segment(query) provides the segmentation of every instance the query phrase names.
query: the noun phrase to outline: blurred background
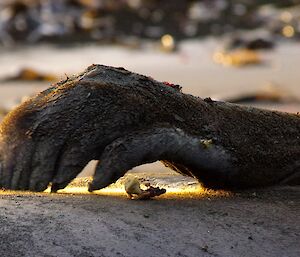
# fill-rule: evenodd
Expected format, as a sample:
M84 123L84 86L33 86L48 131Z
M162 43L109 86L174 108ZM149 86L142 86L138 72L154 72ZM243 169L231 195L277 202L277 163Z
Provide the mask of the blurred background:
M300 0L255 1L249 0L174 0L170 1L156 0L1 0L0 5L0 104L1 114L5 113L27 97L40 91L64 77L81 71L93 63L122 66L129 70L148 75L158 80L182 84L184 92L204 97L209 96L216 99L293 112L299 111L300 54Z
M300 69L300 0L255 1L249 0L174 0L170 1L164 0L0 0L0 119L16 105L61 79L84 70L88 66L94 63L123 67L129 70L150 76L160 81L166 81L181 85L185 93L243 104L290 112L300 112Z

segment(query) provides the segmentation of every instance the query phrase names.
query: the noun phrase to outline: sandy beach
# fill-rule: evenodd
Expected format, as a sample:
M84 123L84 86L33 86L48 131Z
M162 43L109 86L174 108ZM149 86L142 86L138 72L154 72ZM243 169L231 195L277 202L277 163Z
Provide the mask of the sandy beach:
M120 256L133 257L148 256L193 257L197 256L244 257L296 257L300 256L300 187L281 187L230 194L222 192L204 192L196 186L193 179L186 180L156 163L157 164L137 167L133 171L135 175L149 178L153 184L167 187L167 194L150 201L132 201L127 198L122 187L112 192L87 193L81 184L73 190L56 194L0 191L0 255L7 257L24 256L28 257L53 256L57 257L86 256L109 257ZM300 97L299 84L300 49L298 43L280 44L274 51L262 53L266 65L243 68L224 67L212 62L212 55L219 45L216 40L209 39L201 41L186 41L181 44L177 53L163 54L156 49L132 50L114 46L87 45L64 49L43 45L37 47L13 50L0 50L0 78L16 73L22 67L30 67L38 70L55 74L61 78L81 71L92 63L120 66L136 72L151 76L157 80L174 82L182 85L184 92L204 97L209 96L221 98L253 92L270 83L277 85L294 96ZM18 104L23 96L34 94L48 87L49 83L0 82L0 107L11 108ZM293 112L300 111L299 104L288 104L284 105L257 105L261 107ZM93 172L94 162L90 164L80 176L90 176Z
M10 50L0 48L0 78L15 74L20 70L25 67L34 69L38 71L54 74L60 79L82 71L93 63L123 67L131 71L150 76L159 81L167 81L181 85L184 92L203 97L225 98L231 96L253 92L270 84L275 85L293 95L300 97L299 87L300 75L297 68L300 64L300 48L298 43L282 42L273 50L260 52L260 56L264 64L241 67L225 67L215 63L212 58L214 54L222 45L219 40L208 38L209 39L183 41L178 47L178 51L173 53L163 53L154 47L146 45L141 49L130 49L119 46L99 45L82 45L66 48L62 48L49 45L43 45ZM0 81L0 104L11 105L25 95L36 93L49 86L50 82L6 82Z
M194 192L177 195L171 193L150 201L131 201L123 194L113 195L104 193L96 194L78 194L20 193L0 192L0 235L1 241L0 254L7 257L24 256L28 257L49 256L69 257L74 256L103 256L107 257L122 256L130 257L151 256L176 256L180 257L211 256L230 257L234 256L297 257L300 253L299 243L300 233L299 221L300 201L300 190L296 186L264 190L249 191L228 196L221 194L213 195Z

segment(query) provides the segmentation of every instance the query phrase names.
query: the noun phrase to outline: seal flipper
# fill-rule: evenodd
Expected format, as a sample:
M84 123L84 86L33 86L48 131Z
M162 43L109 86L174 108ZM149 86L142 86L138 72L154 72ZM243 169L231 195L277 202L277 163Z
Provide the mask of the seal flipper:
M53 179L51 188L51 192L55 192L60 189L62 189L66 187L84 168L90 160L89 154L86 154L80 146L78 146L70 145L69 147L65 149L58 163L58 165L56 173Z
M149 163L159 160L168 160L182 165L191 169L191 174L201 180L211 179L211 177L217 177L219 179L223 179L230 168L230 155L220 146L203 147L201 139L186 134L181 129L173 128L164 128L154 128L144 131L139 131L122 138L116 140L105 148L95 172L94 178L89 187L89 191L97 190L105 187L114 182L132 168L142 164Z

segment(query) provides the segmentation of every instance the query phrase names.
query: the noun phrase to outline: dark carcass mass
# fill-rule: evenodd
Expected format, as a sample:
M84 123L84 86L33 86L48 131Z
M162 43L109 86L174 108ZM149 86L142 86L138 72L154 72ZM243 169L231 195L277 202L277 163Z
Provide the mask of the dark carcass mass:
M182 93L179 86L168 83L158 82L149 77L133 73L121 68L117 68L100 65L92 65L81 74L58 83L23 103L5 117L0 128L0 186L5 189L43 191L51 184L53 192L63 188L78 175L90 160L99 160L92 183L88 186L90 191L103 188L114 182L135 166L160 160L169 167L182 174L195 177L206 187L217 189L241 189L279 184L300 184L300 115L263 110L205 99Z

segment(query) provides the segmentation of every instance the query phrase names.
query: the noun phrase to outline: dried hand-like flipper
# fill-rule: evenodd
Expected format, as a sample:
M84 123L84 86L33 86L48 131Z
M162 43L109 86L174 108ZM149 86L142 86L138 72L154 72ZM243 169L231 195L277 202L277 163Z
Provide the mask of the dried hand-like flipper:
M160 83L151 78L133 73L121 68L93 65L81 74L58 83L22 104L6 116L0 127L0 187L17 190L44 191L51 182L53 192L66 186L85 166L91 160L99 160L93 180L89 187L90 191L101 189L114 182L132 168L138 165L159 160L179 173L197 178L205 186L211 188L240 189L254 187L261 187L279 184L300 184L300 119L299 115L263 110L200 98L181 93L179 86L168 83Z

